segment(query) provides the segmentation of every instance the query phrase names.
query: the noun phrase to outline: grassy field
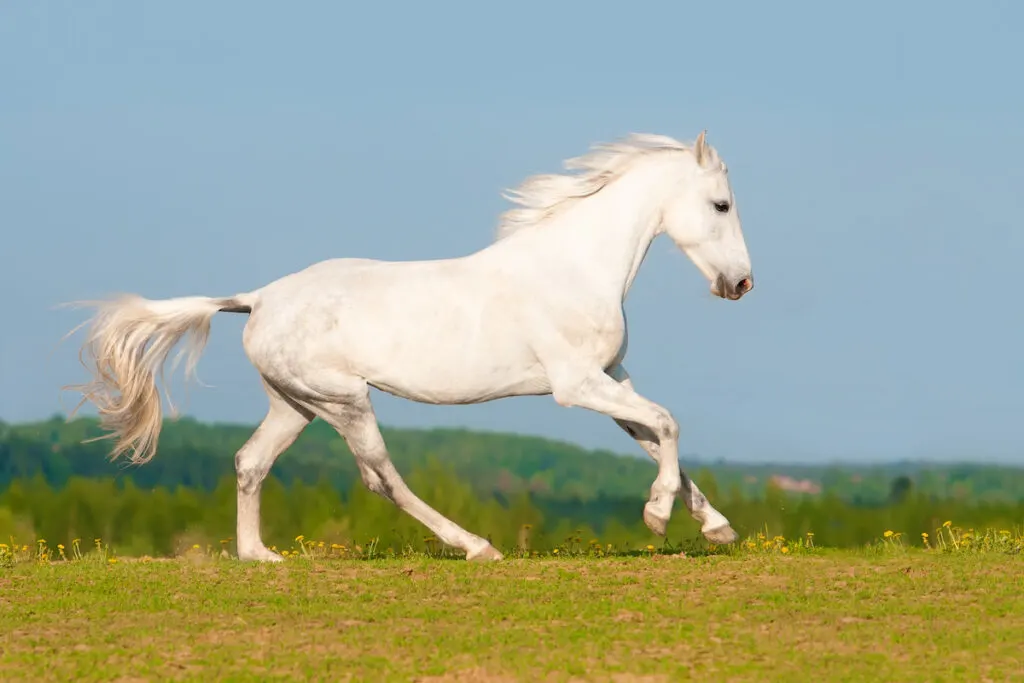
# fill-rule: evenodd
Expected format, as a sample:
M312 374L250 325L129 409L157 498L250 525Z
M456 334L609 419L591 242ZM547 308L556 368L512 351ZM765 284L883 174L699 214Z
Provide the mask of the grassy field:
M94 552L68 562L39 557L0 568L0 680L418 680L457 681L572 680L665 681L691 678L707 681L1024 681L1024 557L1018 540L987 548L908 549L888 538L873 549L840 552L756 539L737 549L701 555L647 553L628 557L583 552L571 557L512 558L489 566L423 556L366 560L330 557L331 552L299 552L280 565L245 565L199 549L175 560L128 560Z

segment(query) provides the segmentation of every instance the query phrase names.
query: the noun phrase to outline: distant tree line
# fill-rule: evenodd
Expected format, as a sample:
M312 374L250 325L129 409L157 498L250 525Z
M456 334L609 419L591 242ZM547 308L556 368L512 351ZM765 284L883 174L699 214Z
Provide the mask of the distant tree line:
M53 420L32 425L0 425L0 543L12 536L25 543L43 537L51 545L100 538L127 554L167 555L194 544L230 545L234 533L235 501L233 454L252 431L247 427L205 425L189 420L167 423L156 459L138 468L107 462L108 442L81 443L99 434L92 420ZM388 430L385 435L397 464L413 489L426 501L471 531L487 536L500 548L550 549L568 542L587 544L594 541L626 549L664 543L641 523L642 507L656 469L649 460L590 451L542 439L454 430ZM796 538L811 532L817 545L845 547L869 543L891 529L914 541L950 520L963 527L1019 527L1024 521L1024 498L1019 470L963 466L845 471L834 468L785 468L790 476L813 477L824 490L818 495L787 493L772 482L771 474L780 468L705 464L693 476L743 536L764 533ZM322 424L314 424L275 466L263 489L264 539L281 548L291 547L297 534L335 544L366 544L375 539L379 547L426 549L436 543L425 528L363 486L342 440ZM699 528L678 504L668 534L672 544L700 542Z
M625 457L608 451L590 450L537 437L452 429L383 429L388 448L400 472L407 473L436 458L480 495L528 492L536 496L577 502L645 496L657 470L653 462L634 447L635 457ZM205 424L188 418L165 423L157 457L142 468L108 462L109 441L82 442L101 435L95 420L83 418L70 421L57 417L43 422L14 425L0 423L0 492L16 479L30 479L40 474L52 487L62 487L72 476L129 479L140 488L183 486L211 492L225 476L233 476L233 455L252 433L253 426ZM1014 502L1024 499L1024 468L960 463L946 465L911 463L895 463L862 467L826 465L715 462L683 455L682 460L690 473L712 474L722 491L737 492L748 498L763 497L773 476L783 474L795 479L811 479L820 489L856 506L885 505L912 492L938 499L950 498L976 502ZM344 441L327 425L316 420L276 463L270 475L287 486L298 481L311 485L326 481L338 491L348 491L358 480L358 471ZM633 446L624 436L625 448Z

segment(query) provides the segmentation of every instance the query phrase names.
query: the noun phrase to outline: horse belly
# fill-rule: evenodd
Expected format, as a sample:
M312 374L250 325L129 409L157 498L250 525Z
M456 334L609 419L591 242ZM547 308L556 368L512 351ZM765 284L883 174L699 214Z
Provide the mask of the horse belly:
M385 372L366 377L368 384L393 395L422 403L449 405L480 403L515 396L550 394L551 389L546 376L539 367L509 374L496 368L431 364L421 364L420 369L400 376Z
M368 297L365 301L350 297L337 315L337 324L307 344L313 347L305 373L315 373L317 367L330 366L364 379L372 386L397 396L425 403L446 404L476 403L514 395L544 394L550 391L545 373L513 324L502 316L488 313L489 307L473 301L461 301L443 309L427 306L410 306L406 299L401 306L390 306Z
M379 345L372 349L362 344L348 346L347 359L355 372L376 388L398 396L425 403L448 404L476 403L510 396L543 394L551 391L543 369L526 347L511 339L485 340L470 334L441 334L441 330L417 329L408 330L386 338L378 338Z

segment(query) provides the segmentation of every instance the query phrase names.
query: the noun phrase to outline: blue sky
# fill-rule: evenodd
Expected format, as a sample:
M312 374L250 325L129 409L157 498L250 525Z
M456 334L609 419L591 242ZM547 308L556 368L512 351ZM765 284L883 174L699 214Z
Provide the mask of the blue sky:
M1017 84L1024 59L1024 5L1011 2L801 3L615 3L591 2L441 3L2 3L0 9L0 283L5 302L0 330L0 420L42 419L76 402L58 388L84 378L76 357L81 335L57 345L83 313L54 308L61 302L131 290L152 297L243 292L324 258L343 256L408 259L454 256L480 249L491 240L503 190L533 173L554 171L592 143L640 130L691 139L704 127L730 168L758 287L738 304L712 299L696 269L664 239L655 243L629 298L630 352L626 363L640 391L669 408L682 422L683 452L733 459L868 460L919 458L1021 461L1022 327L1016 295L1023 244L1024 92ZM535 397L469 407L434 407L379 396L379 419L389 425L456 425L539 434L623 452L640 452L607 418ZM266 402L240 344L242 316L221 316L199 369L202 385L189 389L186 411L202 419L256 423Z

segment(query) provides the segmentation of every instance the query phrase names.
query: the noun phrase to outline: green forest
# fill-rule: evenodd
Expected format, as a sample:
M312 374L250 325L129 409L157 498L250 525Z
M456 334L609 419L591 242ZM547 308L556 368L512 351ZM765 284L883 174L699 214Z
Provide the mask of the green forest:
M185 418L165 423L156 458L142 467L108 460L109 441L87 441L102 434L94 420L56 418L31 424L0 424L0 540L30 543L45 538L51 547L80 539L90 545L98 538L124 555L171 555L194 545L230 546L235 516L234 453L251 434L253 426L208 424ZM640 515L657 468L647 457L589 450L537 437L447 429L383 429L393 459L415 492L444 514L503 549L548 549L574 544L598 543L625 550L666 543L645 528ZM1019 528L1024 521L1024 469L985 465L902 462L875 466L728 463L687 460L683 465L742 536L805 538L810 531L816 545L846 547L866 544L890 529L916 540L950 520L962 527ZM338 545L367 545L395 551L432 549L435 542L425 528L364 488L345 444L326 424L316 421L276 463L263 490L264 537L269 544L290 549L298 536ZM677 545L700 543L699 530L681 505L677 505L667 542Z

